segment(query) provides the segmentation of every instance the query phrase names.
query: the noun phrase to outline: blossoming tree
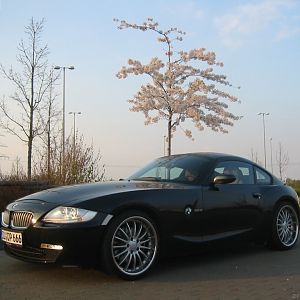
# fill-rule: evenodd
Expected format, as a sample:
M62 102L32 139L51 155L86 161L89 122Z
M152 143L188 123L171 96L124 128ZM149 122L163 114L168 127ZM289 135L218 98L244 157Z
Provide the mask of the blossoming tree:
M159 24L149 17L142 25L128 23L124 20L113 19L119 24L117 29L124 29L129 28L144 31L152 31L158 35L158 42L164 44L165 60L162 60L157 57L152 58L150 62L145 65L138 60L128 59L128 66L123 66L116 76L120 79L126 78L129 74L138 75L145 75L150 78L150 82L142 86L133 99L128 100L132 105L130 110L136 112L142 112L145 117L145 125L156 123L161 119L167 120L168 128L168 155L171 155L171 145L172 135L178 126L183 129L187 137L193 138L191 130L182 128L182 123L189 118L199 130L203 130L205 125L215 131L227 133L226 126L233 126L233 121L238 120L240 117L229 112L227 102L235 102L239 99L220 89L220 86L232 86L225 75L215 73L213 67L223 67L223 63L216 60L216 56L214 52L207 51L203 48L193 49L189 51L175 51L173 46L175 41L182 41L185 33L175 28L171 28L166 31L159 29Z

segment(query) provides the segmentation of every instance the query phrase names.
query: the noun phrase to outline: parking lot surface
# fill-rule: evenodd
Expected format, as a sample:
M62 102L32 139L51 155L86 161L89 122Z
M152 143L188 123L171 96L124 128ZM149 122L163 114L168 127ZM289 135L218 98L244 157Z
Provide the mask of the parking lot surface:
M0 251L0 299L107 299L228 299L232 300L237 299L300 299L300 247L299 242L293 250L282 252L270 250L262 246L248 245L232 245L216 249L209 249L195 255L174 257L159 262L148 276L138 281L129 282L105 275L101 271L68 266L42 265L31 264L19 261L7 256L4 251Z

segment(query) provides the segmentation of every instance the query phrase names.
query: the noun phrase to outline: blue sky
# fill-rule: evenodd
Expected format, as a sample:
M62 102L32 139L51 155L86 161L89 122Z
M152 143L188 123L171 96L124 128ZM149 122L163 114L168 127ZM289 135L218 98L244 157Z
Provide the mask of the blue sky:
M273 162L274 173L278 174L276 154L280 142L289 157L289 164L286 170L286 176L300 179L300 142L299 138L300 118L299 84L300 50L300 1L292 0L228 1L142 1L116 1L0 0L0 62L4 65L18 67L16 62L17 46L21 39L25 38L24 29L32 17L36 20L46 19L42 39L50 48L49 64L58 65L74 65L76 70L66 72L66 111L81 111L83 115L77 116L77 128L85 137L87 143L93 143L101 152L106 168L108 177L126 177L138 167L163 154L163 137L166 131L166 123L144 126L143 114L130 112L127 100L137 92L141 84L145 82L145 78L131 77L125 80L116 79L115 73L132 58L147 62L153 57L162 55L162 48L156 41L156 36L149 32L144 33L133 30L117 30L113 17L139 23L152 16L163 28L177 27L187 32L182 43L177 44L179 50L186 50L203 47L216 53L218 59L224 62L223 72L235 86L241 86L240 90L232 88L231 93L239 97L241 104L230 105L230 111L243 116L227 134L214 133L208 129L200 132L192 128L195 141L188 140L179 130L173 139L173 153L208 151L232 153L251 158L251 151L257 153L259 160L263 162L263 140L262 119L257 114L261 112L269 112L266 121L268 168L271 169L270 160L270 138L272 138ZM22 161L26 162L26 146L6 133L1 131L0 144L8 146L0 149L0 153L9 156L9 160L0 160L2 170L9 169L11 163L18 155ZM7 81L0 77L0 97L10 94L12 90ZM72 130L72 117L66 114L67 132Z

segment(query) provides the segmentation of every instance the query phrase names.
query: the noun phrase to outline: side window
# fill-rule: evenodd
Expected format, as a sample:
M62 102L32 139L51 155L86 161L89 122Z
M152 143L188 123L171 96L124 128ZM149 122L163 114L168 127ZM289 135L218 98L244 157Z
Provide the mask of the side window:
M236 161L225 161L227 162L222 162L217 165L214 170L214 175L230 174L234 175L237 179L232 183L235 184L254 184L253 167L249 164L244 162Z
M184 169L177 167L175 167L171 169L170 172L170 179L172 180L177 178L182 174L183 170Z
M265 185L270 185L272 181L271 176L264 171L258 168L255 168L256 183L258 184Z
M169 169L164 166L161 167L155 168L154 168L145 173L143 176L148 177L154 177L159 178L162 180L166 180L170 176L169 180L170 179L172 180L180 176L180 175L183 171L183 169L178 167L174 167L170 169Z

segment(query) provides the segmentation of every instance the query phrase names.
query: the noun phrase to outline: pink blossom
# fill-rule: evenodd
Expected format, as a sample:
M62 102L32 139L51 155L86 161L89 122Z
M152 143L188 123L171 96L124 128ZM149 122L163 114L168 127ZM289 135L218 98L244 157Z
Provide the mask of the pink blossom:
M119 24L119 29L130 28L145 31L150 30L158 34L158 42L166 44L165 45L167 59L166 63L157 57L152 58L150 62L145 64L137 60L129 59L127 68L123 66L116 75L119 79L123 79L131 74L148 76L150 81L145 85L142 85L139 91L128 101L131 105L130 110L136 112L142 112L145 117L145 125L156 123L160 120L166 120L168 124L168 132L169 154L170 150L172 135L178 126L181 128L182 124L188 119L192 121L197 129L202 130L206 127L210 128L214 131L226 133L228 132L225 126L233 126L233 121L241 119L228 111L228 106L227 102L237 102L238 98L221 89L222 86L230 87L232 86L225 75L216 73L214 69L223 67L223 63L216 60L216 54L203 48L193 49L187 52L183 51L173 51L173 43L176 41L182 41L185 32L179 30L175 27L165 31L158 29L159 24L149 17L142 25L132 24L125 21L114 20ZM187 129L182 129L187 137L193 139L191 130Z

